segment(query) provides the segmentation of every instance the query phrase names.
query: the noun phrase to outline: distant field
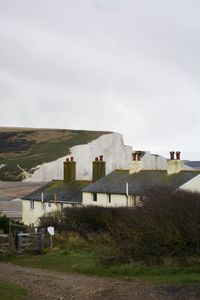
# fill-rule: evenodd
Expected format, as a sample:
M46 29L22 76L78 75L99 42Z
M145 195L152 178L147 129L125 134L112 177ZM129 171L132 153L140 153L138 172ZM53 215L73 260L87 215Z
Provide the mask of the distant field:
M36 182L38 183L30 182L4 182L0 181L0 211L4 216L4 214L8 216L8 217L21 218L22 214L22 202L18 200L13 201L9 201L16 198L20 198L30 193L39 188L46 183L42 182Z
M39 188L46 183L42 182L36 182L38 183L32 182L0 182L0 204L1 206L1 201L7 201L11 200L15 198L19 198L24 196Z
M0 127L0 180L15 181L22 181L24 176L22 169L26 172L33 172L37 165L41 165L43 163L55 160L65 155L69 154L69 150L72 146L89 143L104 134L107 134L111 132L78 130L56 129L43 129L21 128Z

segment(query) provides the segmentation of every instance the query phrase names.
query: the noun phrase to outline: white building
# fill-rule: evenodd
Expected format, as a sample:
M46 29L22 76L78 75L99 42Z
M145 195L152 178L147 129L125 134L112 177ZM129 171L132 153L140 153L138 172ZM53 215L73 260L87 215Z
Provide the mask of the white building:
M140 197L145 196L146 191L155 186L164 187L175 189L179 188L194 191L200 192L200 170L184 170L183 162L180 159L180 153L177 151L177 158L172 157L167 163L167 170L144 170L144 163L140 158L141 152L139 152L139 157L134 154L129 170L116 170L104 177L83 189L82 205L87 206L96 206L113 207L134 206L140 201Z
M32 193L22 198L23 202L22 209L22 220L26 226L27 225L38 226L40 223L40 218L47 215L52 212L59 211L66 207L74 207L82 205L82 190L87 186L92 183L92 181L80 180L76 180L76 163L73 159L72 156L69 160L68 157L64 163L64 172L63 180L55 180L38 189ZM103 155L93 161L93 182L99 179L105 175L105 161L103 161Z
M76 180L76 163L72 160L67 159L64 163L64 180L55 180L51 182L23 198L23 208L22 219L25 225L39 225L40 217L44 216L51 212L61 210L66 207L82 206L97 206L112 207L135 206L145 194L149 188L157 186L168 187L174 189L180 188L200 192L200 171L191 169L185 170L183 163L180 159L179 151L175 160L174 157L167 161L166 169L157 169L158 165L154 164L153 170L143 167L148 165L144 160L145 152L136 151L133 155L133 159L130 164L130 168L126 170L122 169L115 170L106 176L106 163L101 156L93 161L92 176L92 180L88 181L84 180Z

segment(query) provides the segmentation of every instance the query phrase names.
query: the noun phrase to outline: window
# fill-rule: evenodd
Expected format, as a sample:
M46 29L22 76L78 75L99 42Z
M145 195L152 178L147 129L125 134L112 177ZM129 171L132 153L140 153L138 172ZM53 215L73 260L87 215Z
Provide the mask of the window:
M97 193L93 193L93 201L96 202L97 202Z
M34 201L32 199L30 202L30 209L34 210Z
M108 202L111 203L111 194L108 194Z

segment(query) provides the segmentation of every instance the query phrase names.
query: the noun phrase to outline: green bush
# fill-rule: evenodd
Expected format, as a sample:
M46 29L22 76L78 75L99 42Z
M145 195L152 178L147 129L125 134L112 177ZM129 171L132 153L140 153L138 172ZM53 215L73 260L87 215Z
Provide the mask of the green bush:
M6 233L9 233L9 217L8 219L5 215L1 216L0 214L0 230L3 230L5 234Z
M200 256L200 194L186 191L178 190L174 191L160 187L156 187L153 189L149 190L141 200L141 205L133 208L113 208L93 207L71 208L66 208L60 216L52 215L48 218L42 220L43 225L54 225L58 231L71 231L77 234L91 244L96 245L96 249L100 259L105 264L138 261L153 265L173 261L185 262L189 261L189 257L195 257L197 260Z

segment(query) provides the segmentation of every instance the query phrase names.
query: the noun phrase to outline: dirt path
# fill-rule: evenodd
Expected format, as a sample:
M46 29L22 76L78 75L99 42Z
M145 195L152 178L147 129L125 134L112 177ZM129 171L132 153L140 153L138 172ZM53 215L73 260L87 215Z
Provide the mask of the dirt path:
M133 281L121 281L104 278L90 277L90 276L56 272L19 266L5 263L0 263L0 278L19 285L28 290L29 295L26 300L60 299L61 300L67 299L80 300L98 300L102 299L107 300L152 300L150 299L159 300L195 300L200 299L200 287L196 286L174 287L157 287L146 284Z

